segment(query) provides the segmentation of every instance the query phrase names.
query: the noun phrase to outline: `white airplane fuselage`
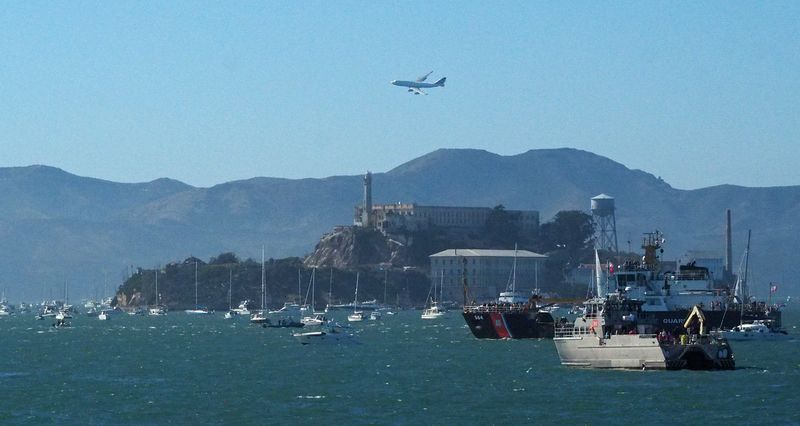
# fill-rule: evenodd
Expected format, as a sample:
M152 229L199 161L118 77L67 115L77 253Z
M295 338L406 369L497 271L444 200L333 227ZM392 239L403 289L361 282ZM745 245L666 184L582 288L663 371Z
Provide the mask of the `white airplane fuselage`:
M430 83L410 81L395 80L391 81L392 86L393 85L405 87L416 88L431 88L445 85L443 83L439 84L440 83Z

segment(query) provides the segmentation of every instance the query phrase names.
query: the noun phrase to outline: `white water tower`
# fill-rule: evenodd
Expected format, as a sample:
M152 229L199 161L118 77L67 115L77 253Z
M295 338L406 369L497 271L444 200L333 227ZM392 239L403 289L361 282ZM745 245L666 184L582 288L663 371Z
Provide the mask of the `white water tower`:
M591 206L592 216L595 226L595 248L599 250L606 250L617 254L618 249L615 216L615 211L614 198L605 194L601 194L591 199Z

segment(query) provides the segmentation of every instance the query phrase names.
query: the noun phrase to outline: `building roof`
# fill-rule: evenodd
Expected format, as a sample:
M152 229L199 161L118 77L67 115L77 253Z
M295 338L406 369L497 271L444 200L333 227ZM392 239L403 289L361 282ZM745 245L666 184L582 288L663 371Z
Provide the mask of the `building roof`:
M449 249L431 255L428 257L510 257L514 257L516 251L516 257L521 258L547 258L546 255L541 254L525 250L510 250L488 249Z

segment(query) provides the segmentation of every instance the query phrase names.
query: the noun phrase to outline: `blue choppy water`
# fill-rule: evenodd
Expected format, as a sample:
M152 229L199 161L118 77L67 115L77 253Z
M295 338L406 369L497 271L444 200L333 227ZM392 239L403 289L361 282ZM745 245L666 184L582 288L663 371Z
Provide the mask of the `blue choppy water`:
M163 317L119 315L105 322L86 317L75 318L70 329L53 329L50 321L36 321L31 315L0 318L0 424L273 424L277 423L332 424L574 424L635 422L653 424L732 422L738 424L800 424L800 338L782 342L733 342L738 368L729 372L588 370L562 367L551 340L488 341L474 339L457 311L441 321L422 321L416 311L406 311L379 321L353 325L361 344L341 346L300 346L286 329L266 329L223 319L221 314L201 318L175 312ZM797 336L800 311L791 308L784 312L784 325Z

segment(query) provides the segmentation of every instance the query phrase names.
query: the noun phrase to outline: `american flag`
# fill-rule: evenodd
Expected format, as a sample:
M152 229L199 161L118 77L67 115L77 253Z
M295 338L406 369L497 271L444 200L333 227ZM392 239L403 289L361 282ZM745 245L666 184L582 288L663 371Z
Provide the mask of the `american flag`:
M776 293L778 289L778 286L776 285L771 285L770 289L770 293Z

